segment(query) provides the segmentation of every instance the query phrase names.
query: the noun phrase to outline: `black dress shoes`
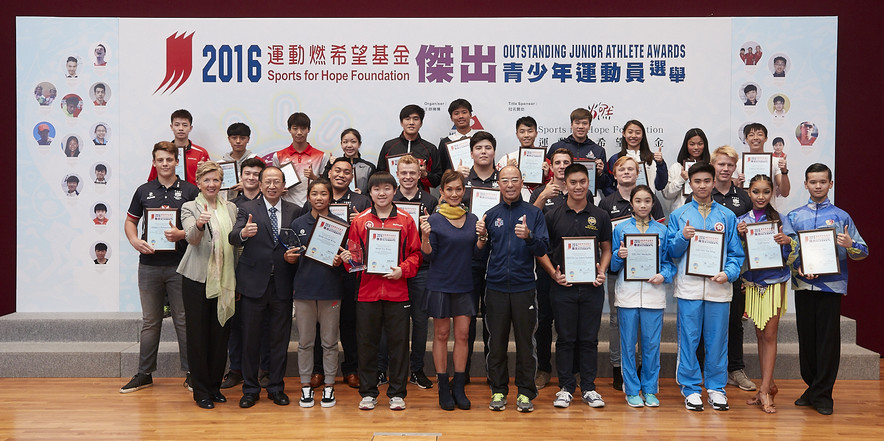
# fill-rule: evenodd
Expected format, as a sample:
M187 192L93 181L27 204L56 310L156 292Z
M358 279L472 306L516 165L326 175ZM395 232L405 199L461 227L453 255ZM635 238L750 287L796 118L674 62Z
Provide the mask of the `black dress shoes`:
M259 399L259 395L256 393L245 393L238 404L242 408L249 408L255 405L255 404Z
M274 392L268 393L268 398L274 402L274 404L282 406L289 405L290 403L289 397L283 392L281 391L279 392Z
M813 404L811 402L802 396L795 400L794 404L797 406L801 406L805 407L810 406Z
M213 401L210 399L199 399L201 400L196 400L196 404L201 408L206 409L212 409L215 407Z
M833 413L833 408L829 407L816 407L816 411L817 410L819 414L826 415L832 415Z
M211 394L211 400L214 402L219 403L223 403L227 402L227 400L225 396L219 391Z

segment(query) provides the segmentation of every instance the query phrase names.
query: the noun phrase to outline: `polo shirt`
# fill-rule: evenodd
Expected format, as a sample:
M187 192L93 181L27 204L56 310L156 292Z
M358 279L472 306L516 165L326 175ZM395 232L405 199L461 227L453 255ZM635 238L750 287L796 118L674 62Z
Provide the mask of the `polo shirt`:
M146 208L174 208L179 210L177 228L182 229L180 210L184 203L195 199L199 195L199 190L194 184L177 179L170 187L164 187L156 178L138 187L135 192L126 215L137 223L144 215ZM186 241L182 239L176 243L176 251L158 252L154 254L140 254L139 263L150 266L177 266L183 256L187 245ZM146 232L142 226L141 240L146 240Z
M597 237L596 259L599 263L600 253L599 242L612 241L612 228L610 218L606 212L589 203L577 213L566 204L562 204L545 214L550 241L551 252L549 256L554 268L563 264L563 237Z

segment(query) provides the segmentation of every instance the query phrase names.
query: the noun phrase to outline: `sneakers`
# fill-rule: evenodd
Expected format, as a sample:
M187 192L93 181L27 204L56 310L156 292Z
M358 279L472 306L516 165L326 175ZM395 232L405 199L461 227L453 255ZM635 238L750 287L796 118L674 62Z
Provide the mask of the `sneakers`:
M635 408L639 408L644 407L644 402L640 396L638 395L626 395L626 401L629 406Z
M549 383L551 376L549 372L538 370L535 377L535 385L538 390L543 388Z
M501 411L505 410L507 401L505 395L501 393L493 393L489 407L493 411Z
M727 384L736 386L743 390L748 391L755 391L756 387L755 383L751 381L745 373L743 369L740 369L735 371L728 373L728 377Z
M377 403L377 399L373 397L369 396L364 396L359 403L359 410L373 410Z
M193 392L193 390L191 380L191 374L189 371L186 373L186 377L183 386L189 390L187 391Z
M301 389L301 397L299 402L300 407L305 408L309 408L313 407L315 403L314 400L314 393L312 387L308 386L303 386Z
M721 411L727 411L729 408L726 395L724 393L714 390L707 390L708 397L708 401L713 407L713 409Z
M692 393L685 398L685 406L687 410L696 411L703 411L704 409L701 395L698 393Z
M659 407L660 403L658 399L655 395L656 394L646 394L642 393L642 397L647 407Z
M410 374L409 382L416 385L421 389L428 389L433 387L433 383L427 378L423 371L415 371Z
M141 389L153 386L152 378L151 374L147 373L138 373L134 375L130 381L120 389L120 393L129 393L134 392Z
M327 408L335 406L336 402L334 391L334 387L330 385L326 385L323 389L321 401L320 403L322 408Z
M388 383L388 379L385 372L379 372L378 375L378 385L383 385Z
M591 407L594 408L600 408L605 406L605 402L603 400L601 396L597 391L593 390L584 391L582 397L583 401Z
M391 399L390 397L390 402L389 406L391 410L397 411L399 410L403 410L406 408L406 404L404 398L400 397L392 397Z
M243 377L241 372L236 372L231 370L227 372L223 378L223 380L220 386L221 389L226 389L231 388L243 382Z
M524 413L531 412L535 409L532 403L530 398L523 394L519 394L517 398L517 410Z
M554 407L561 408L568 408L572 400L572 394L564 389L562 389L556 393L556 398L553 403Z

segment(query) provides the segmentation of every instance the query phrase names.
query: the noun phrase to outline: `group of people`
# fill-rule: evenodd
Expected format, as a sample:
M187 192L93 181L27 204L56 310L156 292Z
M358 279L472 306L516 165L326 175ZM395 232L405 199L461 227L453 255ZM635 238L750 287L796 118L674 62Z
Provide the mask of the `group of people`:
M173 141L154 145L152 175L134 194L125 225L127 239L141 255L138 280L144 320L138 373L120 391L126 394L152 385L165 296L170 303L183 369L197 405L205 409L227 400L220 390L243 382L240 407L249 408L259 400L261 387L276 405L288 405L284 379L294 306L298 335L299 406L315 406L314 389L321 389L321 407L335 406L334 384L338 369L338 341L343 348L342 379L361 393L360 410L377 406L380 384L389 383L386 392L391 410L404 410L407 383L426 389L437 386L440 409L472 408L465 392L480 313L491 410L504 411L509 393L508 351L511 328L516 348L516 410L530 413L539 390L550 382L552 325L556 331L556 360L559 388L553 406L568 408L579 385L582 401L595 408L606 405L596 386L599 330L606 294L610 305L611 353L615 389L623 390L629 407L656 407L666 284L673 283L678 313L678 381L688 410L703 411L702 388L714 410L728 410L726 384L756 390L743 370L743 313L755 322L763 382L749 403L774 413L777 319L786 311L786 282L791 280L795 293L802 377L809 387L795 403L830 415L840 350L840 300L847 287L847 260L867 257L868 249L848 214L831 204L832 171L822 163L809 166L803 177L810 201L786 215L776 212L773 201L792 192L785 155L778 157L769 175L743 176L737 151L726 145L710 151L705 133L699 128L688 129L675 163L667 167L660 148L651 151L641 121L625 123L618 152L608 159L605 150L588 138L593 115L582 107L571 112L571 135L549 147L540 185L525 185L515 154L495 162L497 142L491 133L471 129L472 105L458 98L448 108L456 132L434 145L419 136L425 111L417 105L406 105L399 114L402 133L382 146L376 166L360 156L361 134L353 128L341 133L342 156L334 158L309 144L310 117L296 112L286 122L293 144L262 158L247 149L251 129L239 122L227 128L231 150L222 160L238 162L239 183L222 192L223 170L189 140L193 117L184 109L172 113ZM797 232L832 227L837 233L840 274L803 274ZM767 220L780 223L774 239L781 248L784 267L749 271L744 249L747 225ZM686 254L699 231L721 232L724 244L721 270L710 276L691 275ZM331 264L303 257L303 249L321 216L349 226L345 238ZM178 245L174 252L156 252L137 227L150 208L176 208L181 215L165 229L165 239ZM634 234L657 236L657 272L646 280L632 280L626 268ZM397 260L389 269L367 271L360 263L371 250L370 237L377 228L398 230ZM566 262L573 239L592 240L595 272L577 278ZM501 202L481 213L471 209L472 189L497 189ZM768 130L759 123L744 129L750 153L763 153ZM535 147L537 122L522 116L515 127L521 147ZM446 145L468 139L473 165L453 164ZM432 354L436 385L423 373L429 317L433 318ZM184 153L184 179L175 172L180 147ZM453 333L453 367L448 366L448 341ZM405 210L405 202L417 205L417 215Z

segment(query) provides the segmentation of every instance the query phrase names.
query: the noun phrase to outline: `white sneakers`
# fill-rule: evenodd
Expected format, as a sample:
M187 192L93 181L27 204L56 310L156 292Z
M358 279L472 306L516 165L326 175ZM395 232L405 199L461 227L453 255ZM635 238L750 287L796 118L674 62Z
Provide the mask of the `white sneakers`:
M713 409L720 411L725 411L729 410L729 408L726 395L724 393L714 390L707 390L709 404L712 405Z
M600 394L595 390L591 390L589 391L585 391L582 396L583 401L591 407L594 408L600 408L605 406L605 403L602 398Z
M389 405L391 410L403 410L407 407L405 403L404 398L400 397L393 397L389 399L391 400Z
M359 404L359 410L373 410L377 403L377 399L373 397L369 396L364 396L361 400Z
M702 398L699 393L692 393L685 398L685 406L687 410L696 411L702 411L704 410Z
M566 389L562 389L556 393L556 398L553 403L554 407L561 408L568 408L572 400L572 394L565 390Z

